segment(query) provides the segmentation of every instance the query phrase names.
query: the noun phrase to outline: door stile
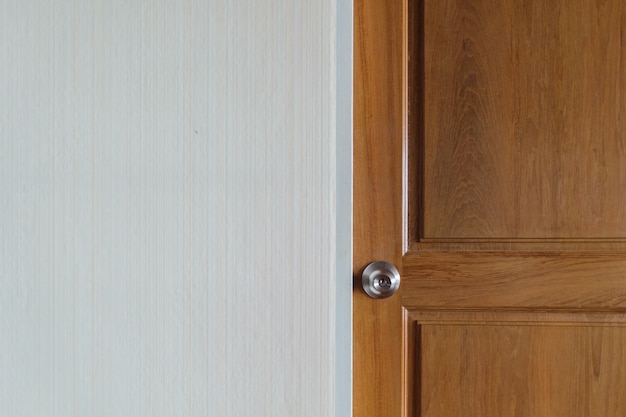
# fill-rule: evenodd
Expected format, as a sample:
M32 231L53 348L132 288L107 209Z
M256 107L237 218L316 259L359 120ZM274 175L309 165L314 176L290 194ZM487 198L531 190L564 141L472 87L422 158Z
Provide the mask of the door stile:
M368 297L361 288L360 274L367 264L374 261L388 261L400 269L405 246L403 240L404 214L403 188L404 154L403 83L404 1L372 0L356 0L354 4L355 43L354 52L354 203L353 267L354 275L353 308L354 315L353 334L353 413L354 417L397 417L403 414L403 321L400 292L389 299L377 300Z

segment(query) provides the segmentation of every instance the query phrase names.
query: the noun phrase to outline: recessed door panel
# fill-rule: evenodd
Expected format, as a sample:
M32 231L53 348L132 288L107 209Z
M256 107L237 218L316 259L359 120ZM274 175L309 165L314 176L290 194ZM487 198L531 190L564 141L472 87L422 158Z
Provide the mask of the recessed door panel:
M626 328L569 322L539 325L533 322L509 323L482 323L444 322L419 325L418 337L421 372L417 395L420 400L419 415L423 417L524 417L547 416L616 415L615 410L626 411L626 382L623 377L626 370Z
M438 239L543 238L626 238L626 200L621 193L626 187L626 54L622 53L626 40L622 35L626 8L624 1L552 0L548 1L428 0L423 2L424 126L422 141L424 153L423 178L424 193L423 238Z

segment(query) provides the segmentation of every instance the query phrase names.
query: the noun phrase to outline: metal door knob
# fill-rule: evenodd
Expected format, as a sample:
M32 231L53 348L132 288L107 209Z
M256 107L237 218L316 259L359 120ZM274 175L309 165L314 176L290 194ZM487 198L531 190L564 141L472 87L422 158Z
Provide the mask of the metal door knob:
M371 297L377 299L387 298L394 294L398 289L401 281L400 274L396 268L392 264L385 262L372 262L364 270L362 274L362 285L365 292Z

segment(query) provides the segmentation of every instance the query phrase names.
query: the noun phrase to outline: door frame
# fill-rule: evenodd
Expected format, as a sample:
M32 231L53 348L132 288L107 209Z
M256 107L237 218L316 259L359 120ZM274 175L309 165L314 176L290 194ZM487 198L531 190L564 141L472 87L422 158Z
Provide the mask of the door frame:
M336 174L336 220L335 227L336 259L335 312L335 385L334 389L335 399L335 417L352 417L352 289L352 258L353 232L352 228L353 204L352 194L353 172L353 26L354 19L353 10L353 0L336 0L336 69L335 73L336 109L336 162L335 166Z

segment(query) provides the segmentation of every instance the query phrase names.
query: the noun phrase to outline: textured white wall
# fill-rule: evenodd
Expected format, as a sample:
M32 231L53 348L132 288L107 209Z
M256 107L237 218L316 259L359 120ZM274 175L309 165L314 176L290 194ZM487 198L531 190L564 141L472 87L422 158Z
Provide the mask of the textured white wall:
M0 415L13 417L266 416L335 416L336 125L336 0L295 1L153 0L0 0Z

